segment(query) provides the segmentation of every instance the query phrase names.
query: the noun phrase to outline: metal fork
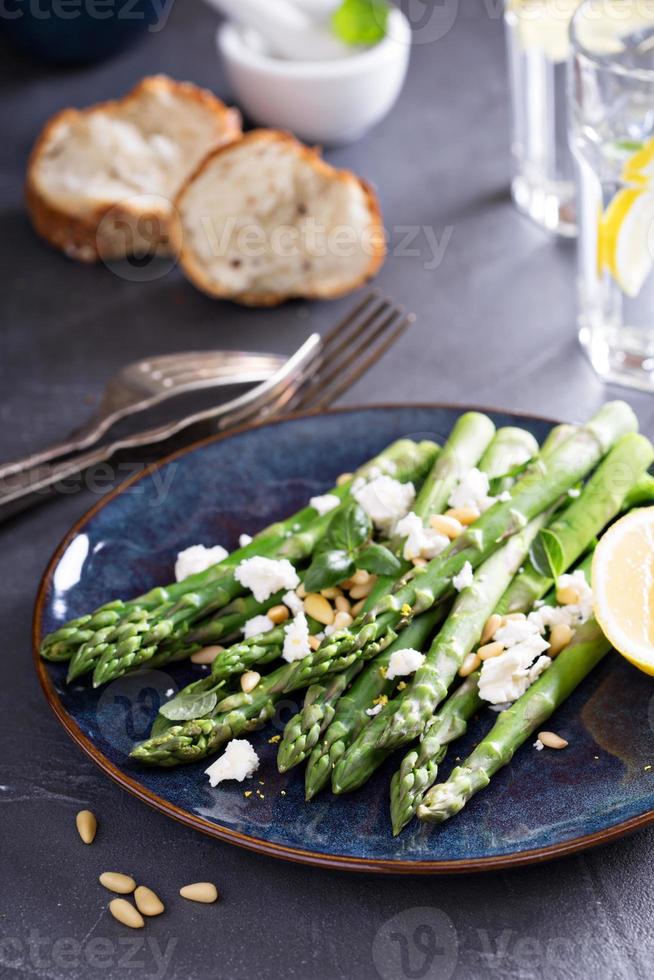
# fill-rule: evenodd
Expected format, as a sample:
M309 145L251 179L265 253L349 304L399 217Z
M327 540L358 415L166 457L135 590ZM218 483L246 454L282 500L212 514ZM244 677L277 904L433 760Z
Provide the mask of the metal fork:
M118 451L157 444L199 423L211 421L219 432L251 421L268 419L293 411L319 410L328 406L345 391L375 363L405 331L415 318L375 291L368 294L323 340L315 333L267 380L240 396L222 405L191 414L180 420L155 427L114 441L61 462L40 466L13 475L0 482L0 519L7 517L39 499L48 488L95 465L107 461Z
M205 352L187 352L148 358L131 363L119 371L106 385L100 404L91 417L65 439L20 459L0 464L0 479L49 461L93 446L118 420L150 408L172 397L193 391L236 384L254 384L264 381L281 368L286 359L280 355L231 351L209 351Z

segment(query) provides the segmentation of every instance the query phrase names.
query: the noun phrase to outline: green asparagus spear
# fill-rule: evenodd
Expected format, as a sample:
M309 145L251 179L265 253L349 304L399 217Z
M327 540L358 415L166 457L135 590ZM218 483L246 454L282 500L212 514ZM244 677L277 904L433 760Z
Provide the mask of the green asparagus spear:
M282 739L279 745L277 760L278 768L282 774L305 759L317 743L321 735L330 724L334 716L337 703L364 665L364 662L355 662L349 669L327 678L323 683L310 686L307 691L302 709L290 719L285 727Z
M426 522L432 514L438 514L447 507L448 500L458 481L468 469L476 465L493 439L496 427L487 416L476 412L468 412L459 417L436 460L414 505L414 512Z
M542 515L535 519L518 535L508 541L481 566L471 585L461 591L444 623L426 654L425 660L415 673L412 683L384 708L361 733L334 769L332 783L335 792L342 793L358 789L371 773L371 760L381 763L391 749L412 740L420 734L436 707L445 697L466 655L478 641L486 621L522 562L534 537L547 517Z
M475 672L467 677L432 718L425 729L418 746L410 751L403 759L399 769L392 777L390 794L393 834L397 836L414 815L425 792L436 781L439 764L443 761L449 744L459 738L466 732L469 720L484 706L478 692L479 673Z
M323 665L326 672L332 672L329 664L333 661L348 665L360 656L370 658L394 640L398 630L403 629L413 616L423 612L451 590L452 579L468 561L474 569L491 555L505 539L520 530L534 517L551 506L572 486L591 471L620 436L637 428L637 421L631 409L624 402L612 402L604 405L593 419L555 449L546 460L541 460L540 472L530 472L515 483L509 500L496 503L437 557L399 589L381 599L370 613L357 619L351 627L338 631L324 641L315 653L290 667L289 690L307 685L318 665Z
M501 713L489 733L484 737L464 763L453 770L447 781L432 787L417 811L418 818L426 822L441 822L458 813L475 793L486 787L495 773L509 762L517 749L544 723L609 651L610 645L594 619L577 628L572 643L560 653L550 666L526 692L509 708Z
M649 506L654 503L654 477L648 473L643 475L640 479L628 493L624 501L623 510L627 511L637 507Z

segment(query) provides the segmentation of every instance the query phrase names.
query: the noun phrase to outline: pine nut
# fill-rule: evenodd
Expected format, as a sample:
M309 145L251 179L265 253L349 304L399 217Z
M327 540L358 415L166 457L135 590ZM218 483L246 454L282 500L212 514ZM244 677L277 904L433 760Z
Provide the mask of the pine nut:
M352 578L348 578L341 582L341 588L347 591L349 591L355 584Z
M500 655L504 652L504 647L502 643L497 641L480 646L477 651L477 655L482 662Z
M219 645L215 645L202 648L191 655L190 659L192 663L204 665L212 664L219 654L223 652L225 648Z
M579 603L580 599L579 593L573 586L569 586L557 589L556 594L557 602L561 605L575 605Z
M342 590L337 586L326 588L320 590L320 594L326 598L330 600L334 600L338 597L340 597L343 595Z
M268 610L266 614L271 621L277 625L286 621L289 617L289 610L287 606L283 604L279 604L272 607Z
M351 599L358 600L367 598L374 586L376 578L370 577L368 581L363 584L354 585L350 590L349 594Z
M438 533L442 534L451 539L458 537L463 532L463 525L455 518L444 515L433 515L430 519L430 526Z
M164 911L164 905L154 891L147 887L142 885L137 887L134 893L134 899L139 912L146 916L151 917L159 915Z
M112 916L117 920L130 928L138 929L144 927L145 923L143 918L139 911L129 902L125 899L113 899L109 904L109 910Z
M300 584L295 591L297 596L302 599L306 598L307 593L303 583L300 583Z
M480 644L483 646L493 639L496 632L503 624L503 617L498 614L492 614L486 622L480 640Z
M365 599L361 600L352 606L350 611L351 615L355 618L359 616L362 611L365 604Z
M308 641L309 646L312 651L316 651L319 648L321 641L316 635L310 635Z
M133 892L136 887L136 881L131 877L122 873L112 872L104 872L99 877L99 881L104 887L113 892L120 894L129 894Z
M555 657L569 644L573 636L573 631L568 624L560 623L553 626L549 639L550 645L548 650L546 651L548 656Z
M469 653L465 658L458 672L460 677L466 677L479 668L481 663L479 656L474 653Z
M504 619L508 621L519 621L527 619L525 613L519 612L514 613L505 614Z
M82 841L86 844L90 844L94 841L97 831L97 820L94 814L88 810L81 810L76 816L76 827Z
M425 567L428 563L426 559L421 557L416 557L412 559L412 564L416 567Z
M180 896L191 901L203 903L212 903L218 900L218 893L216 887L213 883L205 882L200 882L187 885L180 889Z
M555 733L547 731L539 732L537 737L544 746L554 749L562 749L568 746L569 743L564 739Z
M363 569L357 569L355 573L351 578L351 580L354 586L358 586L366 584L371 578L371 574L367 571Z
M247 671L240 677L240 684L241 688L244 693L250 693L258 684L261 679L261 675L255 671Z
M305 613L323 625L332 625L334 618L334 609L324 597L318 593L309 593L304 600L304 609Z
M461 507L457 508L451 508L445 512L445 516L453 518L463 525L467 526L475 522L480 517L480 513L476 508L468 507Z
M337 612L334 618L333 625L335 630L344 629L350 626L353 622L353 618L349 612Z
M343 595L338 595L335 599L334 603L337 611L340 612L350 612L351 604L349 600Z
M345 472L339 475L336 480L336 486L341 486L348 482L353 478L353 474Z

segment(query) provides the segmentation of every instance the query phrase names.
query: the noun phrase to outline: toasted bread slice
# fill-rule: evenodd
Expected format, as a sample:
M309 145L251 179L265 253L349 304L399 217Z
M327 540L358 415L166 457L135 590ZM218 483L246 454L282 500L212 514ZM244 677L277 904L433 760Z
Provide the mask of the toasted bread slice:
M240 136L240 116L208 92L189 83L177 82L163 75L144 78L130 93L118 100L102 103L83 110L67 109L54 116L45 126L32 151L28 167L26 190L27 205L36 230L49 242L74 259L91 262L99 258L116 259L127 255L169 251L168 238L173 198L207 152Z
M322 160L317 150L306 147L287 133L271 130L258 130L212 152L189 179L176 200L177 217L171 227L172 239L185 273L201 289L210 295L250 305L274 305L292 297L329 298L351 291L376 273L385 255L384 233L377 199L372 189L351 172L335 169Z

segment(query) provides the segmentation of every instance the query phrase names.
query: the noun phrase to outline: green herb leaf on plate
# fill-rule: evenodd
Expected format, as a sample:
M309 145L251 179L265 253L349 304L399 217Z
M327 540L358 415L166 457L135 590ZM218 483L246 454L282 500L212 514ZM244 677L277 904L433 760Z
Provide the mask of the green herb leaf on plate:
M331 587L350 577L355 572L355 564L353 559L347 551L340 549L331 549L318 551L304 578L304 586L307 592L316 592L322 589Z
M160 715L171 721L186 721L204 717L212 711L219 699L215 689L210 691L185 694L181 693L165 704L160 707Z
M373 574L386 576L397 575L401 572L402 566L397 557L387 548L380 544L372 543L358 553L356 559L356 566Z
M354 552L369 538L372 532L372 525L370 519L357 503L353 502L338 511L329 525L324 541L324 550L336 549L344 551L353 557Z

